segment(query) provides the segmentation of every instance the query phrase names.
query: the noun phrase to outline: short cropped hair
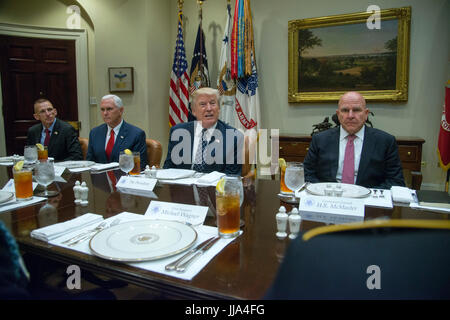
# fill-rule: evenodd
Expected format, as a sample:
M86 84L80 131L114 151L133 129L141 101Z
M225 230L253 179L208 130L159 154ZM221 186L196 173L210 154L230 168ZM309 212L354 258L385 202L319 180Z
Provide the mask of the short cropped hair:
M113 99L114 103L117 108L123 107L123 103L120 97L119 97L115 95L110 94L102 97L101 101L109 99Z
M34 113L36 113L36 105L37 105L44 102L50 102L48 103L53 104L46 98L42 98L42 97L38 99L34 102L33 107Z
M219 91L216 89L211 88L207 87L203 87L196 90L192 93L193 103L195 107L195 105L199 96L202 95L214 95L216 98L219 106L220 104L220 99L221 97Z

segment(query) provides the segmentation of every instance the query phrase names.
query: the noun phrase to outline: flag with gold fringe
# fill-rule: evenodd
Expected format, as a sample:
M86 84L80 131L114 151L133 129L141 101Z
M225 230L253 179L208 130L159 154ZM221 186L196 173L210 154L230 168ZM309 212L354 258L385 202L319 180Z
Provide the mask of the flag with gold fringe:
M189 85L189 76L187 73L188 64L186 58L183 38L182 19L182 12L180 9L178 16L178 30L173 64L171 74L169 93L169 126L171 127L179 123L188 122L189 90L188 92Z

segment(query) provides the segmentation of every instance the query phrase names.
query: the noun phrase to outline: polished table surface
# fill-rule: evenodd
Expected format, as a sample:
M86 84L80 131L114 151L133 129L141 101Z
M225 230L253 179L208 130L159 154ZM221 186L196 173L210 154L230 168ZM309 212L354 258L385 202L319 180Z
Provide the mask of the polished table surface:
M83 270L88 270L98 274L125 281L144 288L169 299L262 299L273 280L291 239L279 240L275 237L276 230L276 214L280 205L285 205L289 211L291 206L280 201L277 196L279 189L279 180L244 180L245 199L240 213L245 224L242 228L243 234L232 242L217 255L190 281L183 280L133 267L122 263L107 261L97 257L49 244L29 237L31 230L71 219L89 212L103 215L106 219L124 211L140 214L144 214L152 199L118 192L111 192L106 173L92 174L88 172L72 173L66 170L62 176L68 183L57 182L50 185L48 190L60 190L59 196L37 204L8 212L0 213L0 218L16 238L22 250L49 259L69 265L76 264ZM393 210L368 207L365 211L365 219L384 217L403 219L448 219L448 215L411 209L407 207L395 206ZM164 201L191 204L195 204L191 186L171 185L158 183L154 190L158 201ZM73 186L76 180L86 181L89 191L89 205L84 207L74 204ZM310 229L325 224L302 220L301 231ZM211 209L204 224L214 225L214 219ZM211 203L215 203L214 187L209 187L208 191L211 196Z

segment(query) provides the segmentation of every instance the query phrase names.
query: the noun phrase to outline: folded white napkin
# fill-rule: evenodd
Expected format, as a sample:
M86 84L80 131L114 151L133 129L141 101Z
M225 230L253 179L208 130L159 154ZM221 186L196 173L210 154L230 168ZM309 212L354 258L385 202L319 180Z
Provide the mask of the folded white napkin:
M194 170L180 169L176 169L172 168L170 169L166 169L158 170L156 174L156 178L166 180L179 179L192 177L195 173L195 171Z
M212 183L217 181L224 176L225 176L225 174L217 171L213 171L213 172L207 174L198 179L197 182L201 184L205 183L207 184Z
M91 213L86 213L86 214L68 221L56 224L33 230L30 235L31 237L47 242L54 239L74 231L85 227L89 225L101 222L104 218L100 215Z
M393 186L392 188L391 186L392 199L396 202L400 202L407 203L414 202L414 198L413 198L412 194L414 191L406 187Z
M96 164L90 167L92 171L98 171L105 170L117 167L119 166L119 163L117 162L110 162L112 163L102 164Z

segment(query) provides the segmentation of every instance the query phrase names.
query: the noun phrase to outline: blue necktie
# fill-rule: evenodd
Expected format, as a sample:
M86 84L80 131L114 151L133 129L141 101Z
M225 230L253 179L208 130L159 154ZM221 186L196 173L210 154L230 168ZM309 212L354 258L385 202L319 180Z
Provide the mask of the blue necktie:
M208 143L205 136L207 129L203 128L202 130L201 141L201 146L200 143L196 153L193 169L194 170L198 172L203 172L204 169L206 165L204 152Z

